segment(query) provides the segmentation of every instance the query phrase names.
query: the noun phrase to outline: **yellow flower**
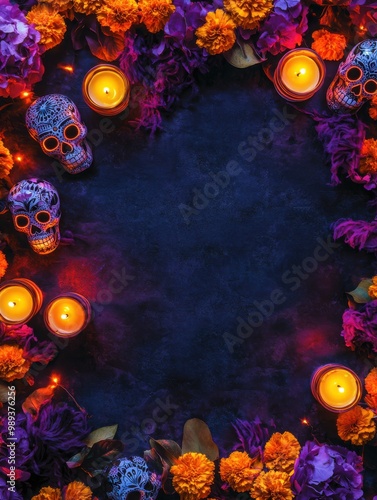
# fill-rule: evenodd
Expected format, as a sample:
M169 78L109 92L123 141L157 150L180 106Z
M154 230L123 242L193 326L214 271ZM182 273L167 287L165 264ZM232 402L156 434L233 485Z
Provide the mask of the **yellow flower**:
M272 471L262 472L255 481L250 493L253 499L258 500L293 500L293 494L291 490L289 476L286 472Z
M310 47L317 52L323 59L332 61L336 61L341 59L344 55L344 51L347 45L347 41L344 35L332 33L324 29L322 29L313 32L312 36L314 41Z
M6 259L5 255L1 250L0 252L0 279L4 276L8 266L8 263Z
M372 139L365 139L362 146L360 153L361 154L360 165L359 169L361 174L373 173L377 173L377 140L370 138Z
M32 497L31 500L62 500L62 498L60 490L58 489L53 488L49 487L45 487L40 490L40 491L38 495Z
M34 25L36 30L40 33L41 37L40 42L45 48L47 50L59 44L63 39L67 28L63 17L55 10L51 6L43 4L37 4L30 10L26 17L29 23Z
M377 395L377 368L373 368L369 373L365 379L365 388L367 392L371 395ZM373 279L373 283L374 281L377 277L374 277Z
M218 9L214 12L208 12L205 19L205 24L196 30L197 42L196 42L198 46L207 50L209 54L213 55L222 53L232 48L236 39L234 28L235 30L235 25L230 16L221 9Z
M129 29L134 23L138 22L139 17L138 10L138 6L136 0L106 0L102 8L98 11L97 18L101 26L109 28L113 33L123 33Z
M5 344L0 347L0 379L10 382L16 379L21 379L26 374L30 367L31 363L23 357L23 349L17 346Z
M103 6L104 2L103 0L73 0L73 7L76 12L88 15L92 14L96 14L102 6Z
M70 483L67 487L66 492L65 490L64 500L92 500L92 492L90 488L83 483L78 481L75 481Z
M175 11L175 6L173 5L171 0L139 0L138 4L140 9L141 15L141 20L145 25L148 31L152 33L156 33L164 28L165 25L169 19L170 15Z
M300 444L293 434L287 431L282 434L277 432L273 434L268 442L266 443L264 451L264 461L267 468L285 472L289 474L293 472L294 463L300 452Z
M245 29L253 29L258 27L260 22L267 17L267 16L271 11L273 7L273 0L224 0L224 9L229 12L233 20L237 26L240 26Z
M173 485L176 491L180 496L181 500L197 500L207 498L210 493L211 485L214 480L214 463L207 458L204 454L198 453L186 453L178 458L178 463L172 466L170 470L173 475Z
M374 96L371 100L371 105L369 109L369 115L373 120L377 120L377 96Z
M261 472L263 465L261 462L257 462L256 458L253 459L245 452L234 451L228 458L222 458L220 462L220 475L222 480L230 485L232 489L238 492L245 492L251 489L255 477Z
M66 12L73 7L73 0L38 0L38 3L50 5L52 7L57 11L60 13L64 13Z
M2 179L7 176L8 176L10 172L13 167L13 159L8 148L6 148L2 140L0 138L0 179Z
M374 415L373 411L369 409L365 409L360 406L357 406L352 409L339 415L337 419L337 429L339 437L343 440L346 441L350 440L353 445L362 445L374 438L376 431L376 426L373 420Z

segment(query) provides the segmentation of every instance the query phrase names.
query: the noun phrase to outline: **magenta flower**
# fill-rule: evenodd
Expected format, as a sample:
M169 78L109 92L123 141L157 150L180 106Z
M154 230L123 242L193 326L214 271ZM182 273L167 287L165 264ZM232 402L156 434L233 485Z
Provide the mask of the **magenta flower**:
M362 307L359 311L351 309L346 310L343 315L343 324L342 335L344 338L346 346L354 350L366 343L370 345L373 351L377 353L377 337L376 333L377 323L377 300L373 300Z
M0 0L0 97L9 97L14 98L19 96L24 90L30 90L32 85L41 80L44 72L44 68L40 58L38 43L40 39L40 35L33 27L29 25L23 13L17 5L11 4L9 0Z

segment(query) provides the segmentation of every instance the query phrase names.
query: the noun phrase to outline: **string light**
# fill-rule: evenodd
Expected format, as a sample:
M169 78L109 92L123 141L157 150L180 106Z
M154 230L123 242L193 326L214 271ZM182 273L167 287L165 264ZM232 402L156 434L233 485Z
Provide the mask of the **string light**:
M69 73L73 73L74 71L74 70L73 66L69 65L67 65L59 64L58 67L59 68Z
M54 383L50 386L52 389L59 387L65 391L70 397L73 401L79 410L83 412L84 413L86 413L85 409L81 407L77 401L74 397L65 387L60 384L60 379L57 375L53 375L50 380Z

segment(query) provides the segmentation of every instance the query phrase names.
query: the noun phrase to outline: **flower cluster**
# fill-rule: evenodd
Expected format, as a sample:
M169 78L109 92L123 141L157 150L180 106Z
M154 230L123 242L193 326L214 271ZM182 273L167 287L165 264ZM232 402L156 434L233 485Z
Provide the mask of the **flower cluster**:
M332 33L325 29L321 29L313 32L312 37L314 41L311 47L325 60L333 61L337 61L343 58L345 49L347 44L347 41L345 35Z
M11 3L9 0L0 0L0 36L1 40L0 61L0 97L9 97L14 98L19 96L22 92L31 90L33 84L41 80L44 70L40 57L39 48L40 35L34 27L29 25L25 16L16 4Z
M377 368L373 368L368 375L365 380L365 388L367 392L365 399L365 401L372 410L377 414Z
M46 50L50 49L61 43L64 37L67 28L63 16L57 12L52 5L43 3L33 6L29 12L26 17L29 23L34 26L36 30L40 33L40 43L43 47Z
M193 453L186 453L179 457L176 464L172 466L170 470L173 475L173 486L182 499L189 500L197 500L207 498L210 492L212 484L214 480L214 471L215 467L213 462L209 460L206 456L200 453Z
M8 176L14 165L12 156L9 150L4 144L2 140L0 138L0 179L2 179ZM2 277L1 272L0 270L0 277Z
M377 175L377 140L371 138L369 139L365 139L362 145L361 150L361 154L360 165L359 170L362 175Z
M354 445L362 445L373 439L376 432L376 426L373 419L374 415L373 411L369 409L365 409L358 405L346 412L340 414L337 419L337 428L339 437L345 441L349 441Z
M5 254L1 251L0 252L0 279L5 275L8 265Z
M77 481L73 481L66 486L63 490L57 488L45 487L41 489L39 493L31 498L31 500L92 500L93 496L91 489L87 486L81 482Z

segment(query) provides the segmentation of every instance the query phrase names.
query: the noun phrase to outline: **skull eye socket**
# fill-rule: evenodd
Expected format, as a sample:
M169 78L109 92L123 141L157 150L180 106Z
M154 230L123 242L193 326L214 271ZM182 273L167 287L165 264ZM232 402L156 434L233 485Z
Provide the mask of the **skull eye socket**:
M349 68L346 74L346 77L351 81L355 81L359 80L362 76L363 72L362 71L359 67L354 66L350 68Z
M18 228L25 228L27 227L29 223L29 219L27 216L23 215L17 215L15 218L15 223Z
M45 211L39 211L35 216L36 221L42 224L44 223L48 223L50 221L51 217L49 213Z
M43 144L44 148L48 151L52 151L57 148L59 143L56 137L50 136L52 137L48 137L43 140Z
M377 82L373 80L369 80L365 83L364 88L365 92L372 94L376 93L377 89Z
M64 135L66 139L68 139L72 140L78 137L80 133L80 131L77 125L71 124L64 129Z

